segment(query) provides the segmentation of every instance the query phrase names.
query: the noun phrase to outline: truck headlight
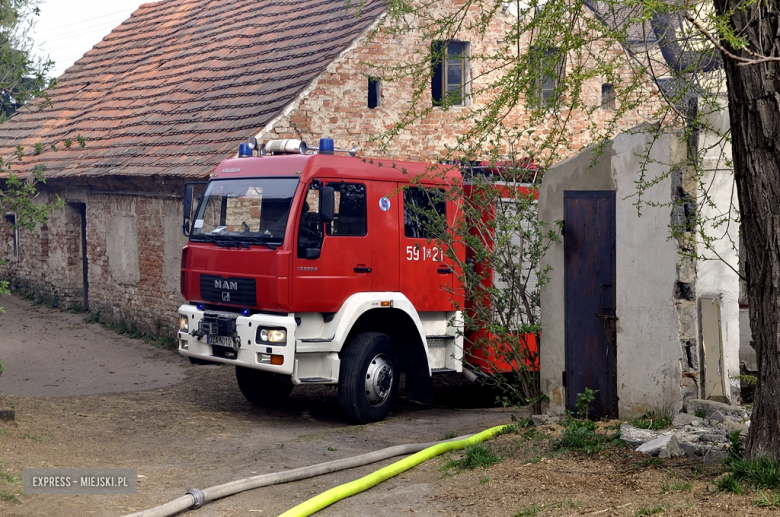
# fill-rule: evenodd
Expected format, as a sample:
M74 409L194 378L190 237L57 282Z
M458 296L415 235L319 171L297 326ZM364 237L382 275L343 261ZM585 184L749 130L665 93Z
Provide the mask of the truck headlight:
M263 342L282 344L286 343L286 330L282 329L273 329L259 328L256 335L256 342L260 343Z
M180 331L183 332L188 332L189 330L189 320L188 316L182 315L180 315Z

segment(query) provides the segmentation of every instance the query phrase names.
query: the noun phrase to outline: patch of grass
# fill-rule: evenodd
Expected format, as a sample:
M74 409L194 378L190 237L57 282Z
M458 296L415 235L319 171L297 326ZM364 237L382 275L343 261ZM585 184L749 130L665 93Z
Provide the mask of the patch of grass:
M603 448L615 445L619 445L619 433L603 433L597 431L597 427L595 422L588 420L577 419L572 417L567 417L563 423L564 428L560 438L553 441L552 445L553 449L562 449L583 452L590 455L600 452Z
M5 501L7 501L17 503L21 503L21 502L16 495L6 490L0 489L0 500Z
M507 434L515 433L519 432L520 426L516 423L512 423L514 424L509 424L505 426L504 427L496 436Z
M73 313L81 313L85 312L84 308L83 307L80 303L75 303L70 307L70 311Z
M545 505L533 504L523 509L522 509L512 516L514 517L531 517L536 515L545 509Z
M539 431L536 427L532 427L525 430L522 434L522 438L526 440L538 440L546 438L548 436L546 433Z
M482 484L486 484L490 482L490 478L486 476L487 477L484 477L480 478L479 483Z
M645 507L639 509L634 515L637 517L639 516L652 515L664 512L664 511L670 507L667 505L657 505L649 509Z
M705 411L701 410L695 410L694 412L694 416L696 416L698 418L706 418L706 415Z
M90 324L93 323L98 323L100 322L101 314L101 309L98 307L97 309L96 307L88 317L84 318L83 322Z
M760 491L761 497L756 501L755 505L758 507L780 507L780 495L771 493L771 491L763 492L765 491Z
M456 437L457 436L456 433L452 432L448 432L441 436L437 441L441 441L450 440Z
M757 459L749 459L743 458L730 461L731 474L738 481L750 485L758 489L770 489L780 487L780 466L775 458L768 457L764 457Z
M744 490L741 482L735 478L733 474L731 473L726 475L716 480L715 479L715 484L719 491L730 492L739 495L743 494Z
M0 478L6 482L8 484L13 485L17 485L21 483L21 478L18 477L3 471L0 471Z
M443 470L457 469L458 470L472 470L478 467L485 468L501 461L500 456L493 452L488 445L480 443L467 446L464 451L465 453L463 457L457 460L452 460L446 463L442 469Z
M628 423L633 426L639 428L655 430L662 430L671 427L673 418L670 411L666 410L657 412L655 410L649 411L638 417L631 419Z
M758 489L774 489L780 486L780 464L777 459L771 457L749 458L744 457L744 446L741 441L739 431L733 431L729 436L728 457L722 462L729 470L728 474L715 481L719 490L739 494L743 493L746 486Z
M516 419L516 424L521 428L526 428L533 427L534 425L533 420L529 417L521 417L523 418ZM513 418L514 420L514 416L513 414Z
M328 451L333 452L338 451L338 448L330 446L328 446L327 449Z
M661 494L673 493L677 492L690 491L692 487L691 483L684 483L679 480L675 480L670 483L666 481L662 483L661 488Z

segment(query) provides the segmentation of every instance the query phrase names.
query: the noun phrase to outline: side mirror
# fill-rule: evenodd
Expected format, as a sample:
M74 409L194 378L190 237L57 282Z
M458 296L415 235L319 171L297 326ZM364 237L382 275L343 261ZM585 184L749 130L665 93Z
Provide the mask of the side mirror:
M335 192L333 187L323 187L320 192L320 210L319 210L321 222L329 223L333 220L335 209Z

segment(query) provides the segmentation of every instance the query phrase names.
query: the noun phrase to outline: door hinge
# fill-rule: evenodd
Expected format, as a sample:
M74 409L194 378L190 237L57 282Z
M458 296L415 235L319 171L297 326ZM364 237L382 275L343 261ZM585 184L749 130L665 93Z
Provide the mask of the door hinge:
M567 387L567 375L566 371L563 371L562 374L562 385L563 387Z

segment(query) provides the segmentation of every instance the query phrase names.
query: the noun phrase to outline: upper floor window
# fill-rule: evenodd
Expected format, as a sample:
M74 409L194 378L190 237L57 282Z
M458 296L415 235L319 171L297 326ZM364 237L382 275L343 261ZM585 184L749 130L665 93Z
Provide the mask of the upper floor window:
M468 97L468 86L469 64L468 60L469 48L469 42L452 42L435 41L431 46L432 64L432 80L431 84L432 98L434 105L465 105Z
M564 63L559 51L559 49L551 47L537 47L532 50L531 58L532 68L532 73L534 73L534 89L533 94L539 107L551 106L556 101L556 92L561 81L564 68Z
M368 109L374 109L382 106L381 93L381 79L377 77L368 77Z
M602 102L601 104L602 110L615 110L616 104L616 95L615 90L613 85L605 83L606 84L602 84Z

